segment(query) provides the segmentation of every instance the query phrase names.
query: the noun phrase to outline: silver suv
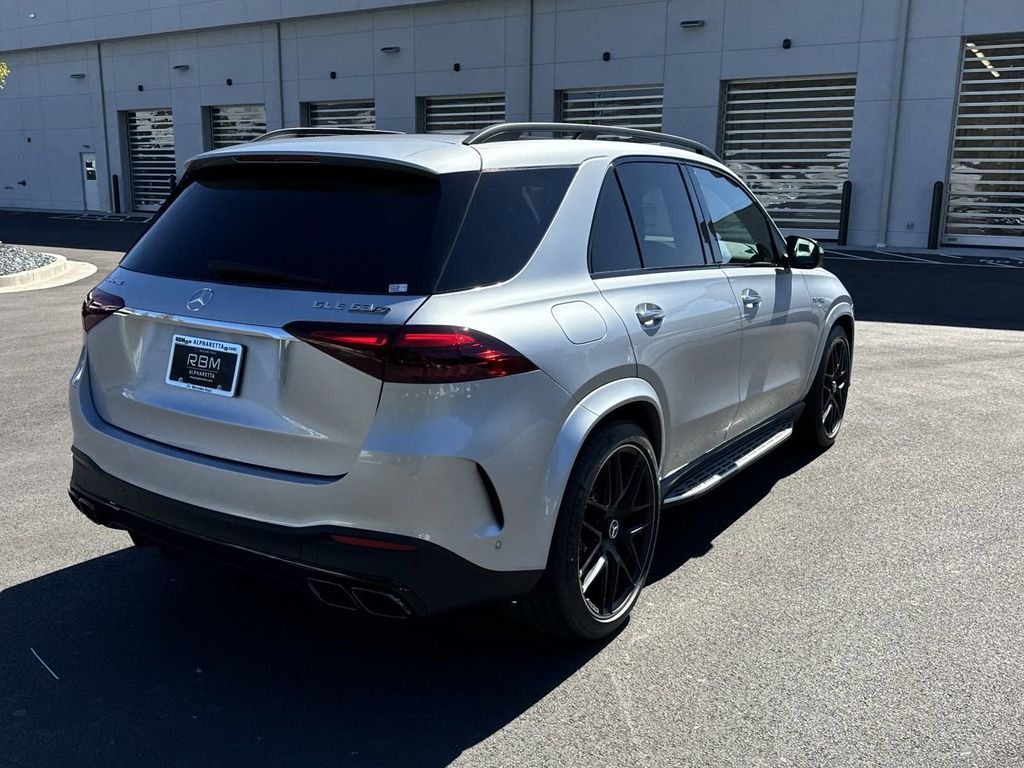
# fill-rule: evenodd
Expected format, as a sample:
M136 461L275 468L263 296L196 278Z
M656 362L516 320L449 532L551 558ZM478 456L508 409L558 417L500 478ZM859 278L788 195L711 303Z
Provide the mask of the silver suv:
M334 606L397 618L498 599L546 631L575 638L599 638L620 627L638 598L651 564L662 505L695 498L795 434L827 448L840 430L850 379L854 326L852 301L837 277L822 269L822 251L814 241L782 235L742 182L705 147L680 137L612 127L529 123L493 125L471 136L371 134L339 130L289 129L195 157L151 227L83 304L84 348L69 389L74 435L71 499L94 522L127 530L137 544L209 555L286 578Z

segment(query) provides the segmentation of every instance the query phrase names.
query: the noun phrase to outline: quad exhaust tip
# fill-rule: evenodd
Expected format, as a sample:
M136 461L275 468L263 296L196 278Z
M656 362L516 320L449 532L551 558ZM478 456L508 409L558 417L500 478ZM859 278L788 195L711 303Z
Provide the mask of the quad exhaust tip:
M353 611L361 611L378 617L389 618L409 618L413 613L402 599L387 591L361 586L346 587L338 583L309 579L307 583L313 593L321 602L332 607Z

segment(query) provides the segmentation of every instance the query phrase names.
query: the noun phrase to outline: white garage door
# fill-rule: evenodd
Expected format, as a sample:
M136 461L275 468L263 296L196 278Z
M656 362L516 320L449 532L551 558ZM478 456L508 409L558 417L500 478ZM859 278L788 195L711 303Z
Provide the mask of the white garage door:
M211 148L216 149L250 141L266 132L266 113L264 104L217 106L209 108Z
M839 226L842 186L848 175L856 83L856 76L844 76L778 80L736 81L728 83L721 141L723 158L751 187L781 227L825 238L835 238Z
M171 192L171 184L176 172L172 113L170 109L128 111L124 114L127 136L132 210L137 211L156 211Z
M307 104L307 125L313 127L337 127L361 129L375 129L375 100L363 100L312 102Z
M1024 35L1013 38L989 39L968 39L965 43L951 159L945 233L946 242L1024 247Z
M422 100L422 121L423 130L428 133L468 133L505 120L505 93L428 97Z
M560 118L563 122L619 126L661 131L662 121L663 87L659 85L624 88L574 90L562 91L560 97Z

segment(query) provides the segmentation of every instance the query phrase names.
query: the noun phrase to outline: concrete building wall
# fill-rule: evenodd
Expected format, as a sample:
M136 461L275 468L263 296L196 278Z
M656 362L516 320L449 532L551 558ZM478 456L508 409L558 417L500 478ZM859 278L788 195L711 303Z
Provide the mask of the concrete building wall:
M556 93L564 89L626 85L664 84L664 130L717 144L724 83L737 79L856 73L857 85L849 175L853 183L850 243L919 246L926 244L932 184L946 179L963 37L1024 31L1024 4L1017 0L911 0L906 36L901 38L900 0L477 0L428 4L391 0L55 0L0 0L0 58L11 65L8 87L0 93L0 207L83 209L80 152L97 152L102 208L111 209L109 175L120 175L124 210L128 172L121 123L124 111L164 106L173 109L177 166L204 148L205 109L217 105L263 103L269 128L299 125L304 102L375 97L378 128L410 131L416 129L417 99L433 95L505 92L507 119L556 119ZM878 232L897 76L903 66L887 233ZM703 28L680 29L683 19L703 19ZM387 46L400 46L398 54L381 53Z

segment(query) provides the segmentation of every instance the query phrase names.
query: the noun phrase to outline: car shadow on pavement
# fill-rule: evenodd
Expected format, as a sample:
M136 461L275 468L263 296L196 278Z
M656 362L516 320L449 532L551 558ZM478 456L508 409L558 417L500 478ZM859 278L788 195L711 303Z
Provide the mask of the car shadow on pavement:
M601 651L604 645L568 646L521 627L489 607L413 622L362 619L316 605L286 587L198 560L163 560L155 548L128 548L40 577L0 592L0 753L11 766L265 765L442 766L502 728L563 683ZM743 472L741 478L692 503L666 508L650 582L664 578L689 559L709 552L715 538L769 493L776 482L810 462L819 454L789 443Z
M778 481L798 471L821 455L821 451L808 447L795 437L787 442L716 489L690 503L668 505L663 508L654 558L647 582L651 584L668 576L690 559L710 553L715 539L769 494Z
M1019 309L1018 296L1024 284L1024 267L1001 266L994 255L990 266L948 265L931 263L889 262L882 260L849 260L826 258L825 266L842 280L853 299L857 320L1014 330L1024 330L1024 316Z
M3 765L48 766L323 766L327 765L442 766L512 721L576 672L604 646L570 647L534 634L486 608L411 623L357 619L299 599L290 588L250 580L245 574L190 560L164 562L154 549L126 549L23 583L0 593L0 753ZM56 680L33 655L33 649L60 679Z

